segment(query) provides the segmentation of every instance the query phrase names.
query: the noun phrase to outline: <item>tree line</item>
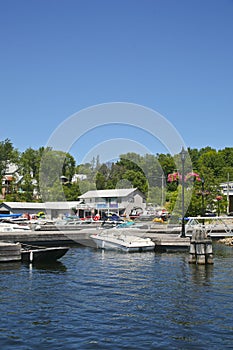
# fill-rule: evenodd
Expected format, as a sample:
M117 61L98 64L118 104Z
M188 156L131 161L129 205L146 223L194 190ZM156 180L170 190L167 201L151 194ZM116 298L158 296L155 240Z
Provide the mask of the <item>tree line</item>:
M121 154L117 161L101 164L99 156L93 158L90 163L76 164L75 158L71 154L42 147L36 150L31 148L27 148L24 152L20 152L15 148L10 140L0 141L0 175L2 191L5 187L5 194L2 200L9 201L42 201L77 200L78 196L89 190L98 189L131 188L137 188L146 195L148 204L164 207L171 212L180 195L181 177L174 177L174 181L169 181L169 174L182 174L182 163L180 154L173 155L167 154L151 154L141 155L134 153ZM190 161L185 168L186 175L192 173L198 174L198 177L192 177L192 186L191 197L187 213L194 216L202 214L203 210L226 212L226 198L221 198L221 192L220 183L233 179L233 148L227 147L221 150L216 150L210 147L206 147L199 150L188 148L186 156ZM4 180L11 163L17 166L17 173L20 177L20 181L13 176L12 181L6 184ZM185 190L187 194L190 189L190 183L185 183ZM83 174L82 178L74 178L75 174Z

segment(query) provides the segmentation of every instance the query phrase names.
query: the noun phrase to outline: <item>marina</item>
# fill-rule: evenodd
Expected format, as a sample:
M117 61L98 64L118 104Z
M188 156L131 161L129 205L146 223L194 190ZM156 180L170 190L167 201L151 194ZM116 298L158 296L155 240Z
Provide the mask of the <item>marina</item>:
M0 350L233 350L233 151L232 138L233 44L233 0L179 1L166 0L102 1L27 1L1 1L1 76L0 203Z
M27 225L25 222L21 224L15 223L0 223L0 242L16 243L36 245L53 247L78 245L95 248L97 243L93 241L93 236L99 236L103 230L109 234L112 230L119 233L119 229L115 229L112 222L103 227L100 223L96 224L96 222L82 225L60 225L56 228L56 224L42 225ZM181 229L178 225L173 227L168 224L164 224L148 222L136 223L130 223L130 225L126 222L117 226L122 228L120 234L139 237L143 239L147 238L152 241L154 246L153 251L175 252L184 251L188 252L190 248L190 243L194 230L200 228L205 231L206 236L214 240L233 236L232 231L232 220L225 217L221 218L205 218L206 222L203 226L203 217L197 218L190 218L186 226L186 233L185 237L181 237ZM9 262L11 255L9 254Z
M93 240L93 236L100 235L104 230L108 235L111 231L126 236L134 236L143 239L148 238L153 242L151 250L166 251L167 250L174 251L184 250L188 251L190 244L190 238L181 238L179 231L173 231L168 227L162 226L158 224L153 227L150 222L146 224L144 223L124 222L123 224L115 225L112 223L108 223L104 226L96 225L95 223L85 226L81 229L76 229L72 225L73 229L66 229L70 225L59 226L61 230L50 230L51 225L48 225L49 229L46 231L47 225L39 225L41 229L27 229L30 227L24 223L23 225L13 224L0 224L0 240L2 241L15 243L19 242L23 244L30 244L48 246L63 246L76 245L76 244L95 248L96 244ZM1 225L3 227L8 229L1 230ZM17 228L21 226L21 230ZM54 224L53 227L57 227Z

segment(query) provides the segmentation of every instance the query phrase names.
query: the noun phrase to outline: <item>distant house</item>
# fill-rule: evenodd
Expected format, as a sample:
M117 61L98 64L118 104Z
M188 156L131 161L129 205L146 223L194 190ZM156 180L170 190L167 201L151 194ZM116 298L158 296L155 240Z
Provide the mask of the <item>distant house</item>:
M77 182L78 180L82 181L87 179L87 175L85 174L74 174L72 178L72 182Z
M232 181L230 182L225 182L220 184L220 186L222 190L223 195L227 196L228 202L228 212L233 212L233 183Z
M4 174L2 178L2 196L1 194L2 199L5 199L7 194L16 193L14 192L23 193L22 186L25 182L24 183L24 178L21 174L20 176L20 171L19 167L15 164L12 163L8 163L5 170ZM37 189L37 181L34 177L33 179L33 175L31 172L31 182L34 188L33 189L33 195L34 199L38 199L39 195Z
M12 191L12 187L13 185L17 187L21 181L23 177L24 176L19 175L18 170L18 166L12 163L8 163L5 170L4 174L2 178L2 198L4 199L6 195L11 193Z
M82 181L87 179L87 175L83 174L74 174L71 180L72 183L74 183L78 181L78 180ZM60 175L60 180L62 184L65 184L69 183L69 178L66 176L62 175L61 177Z
M144 194L136 188L131 188L127 189L119 189L99 190L95 190L89 191L78 197L83 204L87 205L98 213L103 211L106 212L112 212L116 213L120 215L124 214L128 216L133 208L138 207L142 208L142 212L146 207L146 198Z

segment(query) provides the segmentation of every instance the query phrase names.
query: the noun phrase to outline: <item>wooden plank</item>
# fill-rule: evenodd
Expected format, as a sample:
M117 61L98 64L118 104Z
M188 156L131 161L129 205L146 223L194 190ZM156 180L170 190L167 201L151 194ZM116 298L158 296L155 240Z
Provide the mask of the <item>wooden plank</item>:
M0 262L4 262L19 261L21 260L21 244L14 244L10 243L0 242Z

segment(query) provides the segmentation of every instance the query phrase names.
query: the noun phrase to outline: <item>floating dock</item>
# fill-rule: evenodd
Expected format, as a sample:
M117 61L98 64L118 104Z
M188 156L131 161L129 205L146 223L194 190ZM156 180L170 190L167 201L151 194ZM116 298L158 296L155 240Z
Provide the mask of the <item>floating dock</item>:
M100 230L94 229L86 229L74 231L37 231L13 232L0 232L0 241L5 241L14 243L19 242L25 244L33 244L47 246L77 245L81 245L91 247L96 247L94 243L90 237L90 235L94 234ZM151 238L155 245L155 251L165 251L169 252L180 251L188 251L190 246L190 237L182 238L176 233L168 234L170 233L157 233L153 231L139 230L137 234L138 236Z
M174 235L163 235L159 234L161 235L156 235L153 237L149 236L155 244L155 251L164 252L178 252L189 251L190 247L190 239L189 237L185 237L185 238Z
M48 246L63 246L80 245L95 248L95 244L89 236L96 233L100 230L94 225L89 224L86 228L68 229L65 227L60 230L46 230L46 226L41 230L32 230L20 232L0 232L0 241L15 243L19 242L23 244L30 244ZM199 222L195 221L190 222L186 227L187 228L186 237L180 237L181 229L179 225L173 227L165 224L156 224L148 225L148 228L139 229L137 235L141 237L147 237L152 239L155 244L155 251L170 252L189 251L190 247L190 242L193 230L198 226L199 228L201 218L197 217ZM208 236L214 239L218 239L233 236L232 221L224 220L220 218L215 219L211 218L206 219L205 226ZM16 252L13 253L14 248L5 245L6 256L9 255L9 259L13 256L13 261L19 259ZM2 253L2 259L4 259L4 255ZM192 220L197 218L191 218Z
M0 262L16 262L21 261L21 244L33 244L51 247L62 246L75 246L80 245L94 248L97 246L89 236L99 231L98 225L88 224L86 225L77 225L77 227L60 227L52 226L50 227L42 226L40 230L27 230L19 232L0 232ZM144 238L148 236L155 244L155 252L186 252L190 251L191 241L193 232L198 228L202 227L208 237L215 239L233 237L233 219L226 217L217 217L213 218L199 217L191 217L186 225L186 237L180 237L181 229L180 225L173 226L166 224L160 224L148 222L144 227L138 230L136 235Z
M69 231L71 232L63 231L26 231L21 232L0 232L0 241L16 243L18 242L26 244L32 244L48 246L57 246L75 244L81 244L85 245L86 242L89 236L89 233L78 231Z
M21 244L17 243L18 244L5 242L0 242L0 262L14 262L21 261Z

